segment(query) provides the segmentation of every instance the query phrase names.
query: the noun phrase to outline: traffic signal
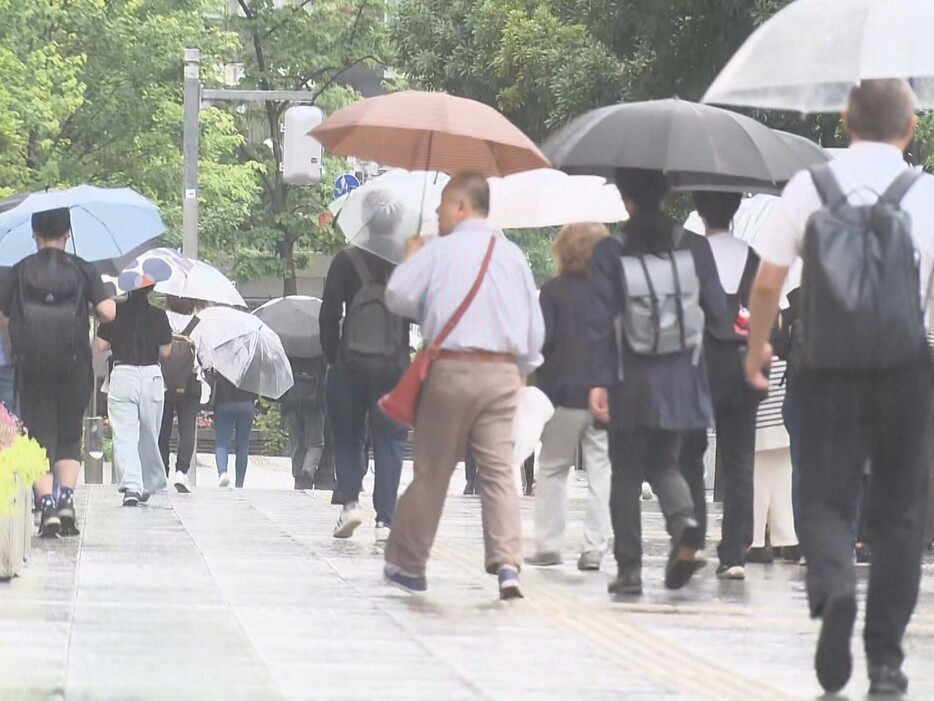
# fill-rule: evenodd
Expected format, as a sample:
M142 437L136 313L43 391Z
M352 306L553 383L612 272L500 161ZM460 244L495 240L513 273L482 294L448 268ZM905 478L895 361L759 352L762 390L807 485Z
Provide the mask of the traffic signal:
M284 182L291 185L308 186L317 184L322 179L322 146L317 140L308 135L309 131L322 123L324 116L322 111L317 107L305 105L298 105L287 108L283 117L283 156L282 169Z

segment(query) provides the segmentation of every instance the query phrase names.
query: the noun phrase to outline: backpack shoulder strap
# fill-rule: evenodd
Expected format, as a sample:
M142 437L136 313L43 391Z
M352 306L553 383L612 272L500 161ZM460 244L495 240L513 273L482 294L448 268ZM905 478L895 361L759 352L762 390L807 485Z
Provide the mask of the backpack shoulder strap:
M362 287L372 283L373 277L370 272L362 255L358 249L354 247L347 248L348 257L353 267L361 282Z
M738 290L740 298L748 302L748 296L759 268L760 258L750 246L747 252L746 263L740 280Z
M881 196L880 200L895 206L899 205L908 192L921 177L921 173L911 168L908 168L899 174Z
M183 330L181 331L180 335L187 337L189 337L197 325L199 324L200 320L197 316L193 316L193 317Z
M811 176L816 189L822 201L823 205L830 207L834 207L846 200L847 196L842 190L837 179L834 175L829 165L825 163L810 169Z

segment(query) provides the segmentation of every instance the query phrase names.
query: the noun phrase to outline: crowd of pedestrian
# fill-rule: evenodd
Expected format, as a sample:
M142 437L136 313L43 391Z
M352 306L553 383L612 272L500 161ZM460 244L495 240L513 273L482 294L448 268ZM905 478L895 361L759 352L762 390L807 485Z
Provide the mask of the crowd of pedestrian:
M915 129L913 94L904 80L872 80L852 89L843 122L853 145L833 161L794 176L752 248L730 232L742 195L696 188L693 197L704 235L685 230L665 212L672 181L662 169L616 168L612 176L630 218L612 233L601 223L569 223L554 239L556 275L538 290L522 250L489 225L490 183L480 172L454 173L440 196L437 239L398 239L404 211L390 191L370 190L363 203L366 245L349 245L335 256L319 308L320 356L288 358L294 384L281 398L296 489L330 489L340 510L332 536L349 539L364 522L360 498L373 451L374 539L384 546L386 580L413 593L426 591L430 556L456 465L467 460L467 494L479 494L486 572L496 577L501 599L522 598L521 566L562 566L567 528L567 480L573 467L584 468L588 497L576 567L598 571L609 548L617 564L609 594L634 597L644 593L641 503L646 481L659 504L670 540L663 586L681 590L706 564L708 430L716 434L716 474L724 501L715 577L745 581L748 564L780 559L805 565L811 615L823 620L816 658L817 677L828 692L842 689L852 673L850 641L857 614L855 559L872 560L864 635L873 693L905 692L902 637L918 598L923 546L934 541L934 455L932 451L934 364L924 333L934 258L934 179L909 168L902 157ZM0 351L0 400L19 408L30 433L47 450L53 471L35 485L42 537L77 535L74 491L80 468L82 420L93 387L88 309L99 318L95 343L110 354L108 409L123 506L135 506L165 491L170 476L177 492L188 493L199 409L213 404L218 486L229 487L229 452L236 452L234 486L244 487L258 394L217 372L192 299L162 296L147 282L114 301L93 266L65 250L71 227L67 208L32 215L37 251L14 266L0 287L0 310L9 322ZM524 559L514 447L518 398L533 382L555 409L541 433L536 475L524 474L524 492L534 495L534 548ZM790 464L756 463L757 414L770 386L769 368L776 353L787 365L783 414L790 441ZM383 401L410 379L410 324L417 324L429 350L412 424L413 478L396 504L409 430L391 418ZM868 242L878 242L878 274L857 291L850 282ZM169 446L177 418L178 446L173 477ZM789 269L804 259L803 280L789 282Z

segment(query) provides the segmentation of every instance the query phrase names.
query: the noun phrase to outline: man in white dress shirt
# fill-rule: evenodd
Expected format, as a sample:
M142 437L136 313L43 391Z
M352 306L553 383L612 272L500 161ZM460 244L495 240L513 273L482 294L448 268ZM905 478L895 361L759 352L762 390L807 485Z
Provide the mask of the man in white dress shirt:
M889 368L868 370L818 369L804 365L799 390L801 421L801 540L808 564L807 581L811 615L823 620L815 661L818 680L829 693L844 688L852 671L850 640L856 616L856 584L851 526L860 501L860 477L868 457L872 471L866 517L873 551L864 637L872 694L902 694L909 684L901 669L904 656L902 638L917 601L922 553L921 528L930 460L928 445L934 378L929 352L922 346L913 359ZM852 206L873 205L908 167L901 156L913 137L916 122L914 97L907 82L899 80L868 80L852 90L843 120L853 145L829 164L830 172ZM745 373L755 388L767 387L761 368L771 352L767 342L787 272L802 252L810 219L823 205L810 173L796 175L788 184L760 240L759 251L763 260L751 297L751 335ZM921 174L901 199L901 209L910 216L909 226L918 266L919 293L922 305L927 303L934 257L934 178ZM809 260L805 261L803 293L807 294Z
M414 424L414 479L399 500L385 554L387 580L413 592L427 589L425 569L439 523L452 473L470 441L478 470L487 572L498 575L501 599L521 598L518 573L522 561L519 496L515 487L512 460L512 426L517 404L517 394L525 376L541 364L544 324L531 271L522 250L489 228L485 221L489 208L489 186L484 176L464 172L453 177L444 190L438 212L440 237L426 245L421 237L409 241L409 259L395 270L387 287L386 301L390 311L418 322L427 344L437 336L467 295L476 278L491 241L495 237L490 265L473 301L446 341L422 388Z

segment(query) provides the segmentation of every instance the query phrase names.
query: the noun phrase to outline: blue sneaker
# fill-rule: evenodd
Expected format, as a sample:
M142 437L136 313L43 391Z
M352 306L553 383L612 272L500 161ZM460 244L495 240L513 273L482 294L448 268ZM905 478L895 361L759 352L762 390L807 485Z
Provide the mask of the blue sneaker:
M501 600L508 600L524 598L520 587L518 572L513 566L505 566L500 568L498 575L499 588Z
M413 575L406 573L397 566L387 562L384 567L384 576L387 582L396 586L407 592L415 594L427 591L427 578L423 575Z

